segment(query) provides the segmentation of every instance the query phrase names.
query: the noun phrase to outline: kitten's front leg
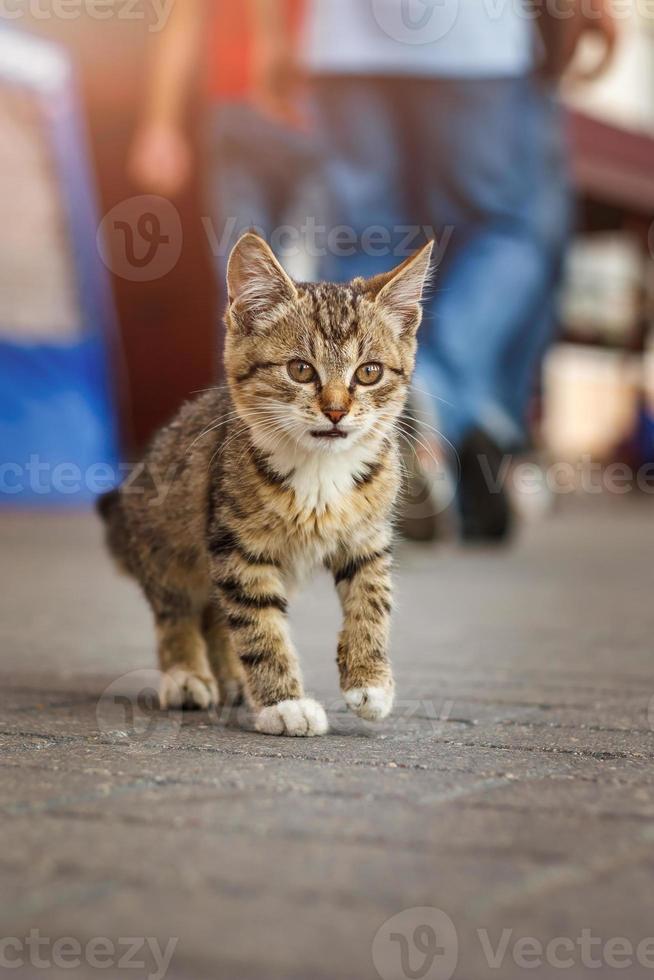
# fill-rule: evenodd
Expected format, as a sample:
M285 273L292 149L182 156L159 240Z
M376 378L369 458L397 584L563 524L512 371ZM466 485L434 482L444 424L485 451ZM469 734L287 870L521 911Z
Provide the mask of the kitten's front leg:
M343 608L344 624L339 638L337 661L339 667L341 687L348 707L363 719L378 720L386 717L391 711L394 697L394 684L388 654L392 590L390 537L385 531L364 548L342 553L330 564Z
M281 573L273 563L258 560L243 547L236 547L227 559L222 555L213 561L212 576L225 622L230 632L233 647L246 673L250 698L256 715L255 726L259 732L276 735L309 736L324 734L328 728L326 715L321 705L304 695L298 660L290 639L287 618L287 601Z

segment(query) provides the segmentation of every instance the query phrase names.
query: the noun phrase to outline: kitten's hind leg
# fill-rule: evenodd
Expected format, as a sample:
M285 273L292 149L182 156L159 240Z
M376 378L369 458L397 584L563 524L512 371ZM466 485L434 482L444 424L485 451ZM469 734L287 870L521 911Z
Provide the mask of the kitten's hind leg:
M160 689L160 706L165 709L206 709L218 703L218 688L210 667L199 617L192 615L170 617L156 614L156 627L158 642L158 652L162 677Z
M221 704L236 707L247 703L247 679L220 611L215 606L209 605L204 612L202 624L210 666L218 680Z

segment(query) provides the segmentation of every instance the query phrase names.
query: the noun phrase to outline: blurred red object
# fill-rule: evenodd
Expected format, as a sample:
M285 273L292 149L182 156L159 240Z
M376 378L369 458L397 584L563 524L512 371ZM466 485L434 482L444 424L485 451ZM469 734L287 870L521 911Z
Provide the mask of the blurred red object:
M240 100L251 96L254 82L253 61L254 50L251 27L252 15L244 0L226 0L215 4L210 31L208 66L208 93L211 100L224 101ZM284 12L288 26L289 37L295 36L300 26L305 0L284 0L285 6Z

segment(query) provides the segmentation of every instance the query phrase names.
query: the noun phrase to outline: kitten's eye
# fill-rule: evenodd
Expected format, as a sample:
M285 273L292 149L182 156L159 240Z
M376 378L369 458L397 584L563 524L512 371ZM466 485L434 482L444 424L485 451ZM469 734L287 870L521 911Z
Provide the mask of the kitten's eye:
M317 375L315 368L310 364L299 359L290 361L287 366L288 373L293 380L299 383L305 384L314 381Z
M383 375L383 366L378 363L371 362L360 366L355 373L356 380L361 384L369 386L375 384L380 381Z

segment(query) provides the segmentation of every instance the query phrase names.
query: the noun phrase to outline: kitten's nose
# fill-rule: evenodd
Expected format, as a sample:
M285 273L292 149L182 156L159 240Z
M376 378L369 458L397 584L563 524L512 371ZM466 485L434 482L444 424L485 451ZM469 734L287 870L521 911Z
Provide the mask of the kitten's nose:
M334 425L338 424L347 413L347 411L343 409L333 408L323 408L323 413Z

